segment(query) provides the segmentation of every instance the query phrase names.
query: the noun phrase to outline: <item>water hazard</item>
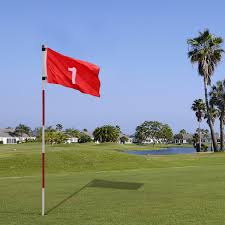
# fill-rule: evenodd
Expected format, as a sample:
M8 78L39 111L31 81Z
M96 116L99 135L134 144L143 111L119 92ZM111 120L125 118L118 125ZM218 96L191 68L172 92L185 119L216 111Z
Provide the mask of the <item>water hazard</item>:
M196 153L196 150L193 148L166 148L168 149L154 150L142 150L144 151L139 150L137 151L135 150L123 151L129 154L142 155L162 155L179 154L191 154Z

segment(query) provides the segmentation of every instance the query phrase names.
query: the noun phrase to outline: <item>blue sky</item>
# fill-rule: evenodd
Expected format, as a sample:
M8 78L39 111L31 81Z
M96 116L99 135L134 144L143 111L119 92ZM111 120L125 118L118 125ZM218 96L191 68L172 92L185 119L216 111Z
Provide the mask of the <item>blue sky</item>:
M108 124L120 125L124 132L133 133L137 125L146 120L158 120L171 125L175 132L183 128L193 132L197 125L194 115L190 109L193 100L197 98L203 98L203 81L197 74L196 67L192 66L187 58L187 38L196 36L201 29L208 28L214 33L225 38L224 14L225 2L217 0L213 1L194 0L186 1L164 1L160 0L154 1L125 1L103 1L97 0L65 1L1 1L0 14L1 40L0 47L1 86L0 91L1 100L0 121L0 127L15 126L20 123L25 123L34 128L41 125L41 44L45 44L55 50L72 57L88 61L97 64L101 67L100 77L101 81L101 99L82 94L74 90L54 85L47 85L46 115L47 125L53 125L61 122L65 127L84 128L91 130L97 126ZM225 78L225 64L223 61L218 67L212 82Z

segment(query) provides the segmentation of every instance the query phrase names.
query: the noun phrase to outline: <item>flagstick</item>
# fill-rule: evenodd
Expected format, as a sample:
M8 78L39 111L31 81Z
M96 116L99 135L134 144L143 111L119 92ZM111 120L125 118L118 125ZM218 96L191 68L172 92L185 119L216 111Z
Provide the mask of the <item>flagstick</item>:
M42 157L42 216L46 215L45 214L45 89L46 71L46 48L43 44L42 46L43 58L43 63L42 80L42 155L41 153Z

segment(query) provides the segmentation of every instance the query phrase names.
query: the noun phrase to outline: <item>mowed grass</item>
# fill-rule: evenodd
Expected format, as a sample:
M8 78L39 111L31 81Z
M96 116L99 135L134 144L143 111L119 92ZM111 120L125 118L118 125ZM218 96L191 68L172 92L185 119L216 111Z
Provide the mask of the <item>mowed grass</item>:
M15 224L51 224L68 225L72 224L85 225L196 225L216 225L225 224L225 153L211 154L179 155L163 156L138 156L125 154L118 151L124 149L150 148L147 146L140 147L135 145L127 146L112 144L95 145L95 144L48 146L46 150L46 208L47 214L44 218L40 216L41 208L41 183L40 144L25 144L21 145L0 146L0 224L8 225Z
M131 144L132 145L122 145L110 143L102 144L96 144L92 143L90 144L80 144L62 145L46 146L46 171L49 173L57 173L72 172L87 171L118 170L138 168L161 167L166 167L169 159L169 167L173 163L178 166L184 164L185 162L178 160L171 160L166 156L164 163L156 157L142 157L123 153L121 150L136 150L153 149L153 145L143 145L143 146ZM41 166L40 160L41 154L41 144L35 143L29 143L31 144L9 145L0 145L0 175L7 176L20 176L36 174L40 172ZM160 149L163 145L157 145L156 148ZM164 148L170 146L165 144ZM151 164L148 160L152 160ZM188 165L190 163L188 158Z

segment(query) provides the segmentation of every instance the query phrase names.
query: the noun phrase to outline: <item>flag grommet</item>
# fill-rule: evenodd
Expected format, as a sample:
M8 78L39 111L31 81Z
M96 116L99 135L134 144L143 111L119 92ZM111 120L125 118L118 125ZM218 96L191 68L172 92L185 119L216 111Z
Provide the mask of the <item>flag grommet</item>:
M45 51L46 49L45 45L42 45L42 51Z

